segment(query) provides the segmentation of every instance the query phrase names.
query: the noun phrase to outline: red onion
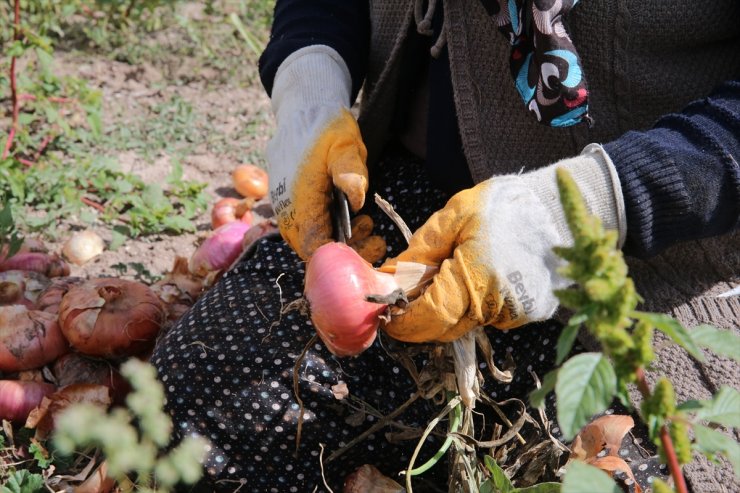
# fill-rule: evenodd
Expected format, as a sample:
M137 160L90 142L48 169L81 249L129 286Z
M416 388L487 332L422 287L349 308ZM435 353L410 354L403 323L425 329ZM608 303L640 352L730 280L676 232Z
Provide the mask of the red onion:
M21 305L0 307L0 371L12 372L40 367L54 360L61 355L67 352L68 346L61 332L56 315L36 310L29 310Z
M11 257L0 262L0 272L15 270L31 271L39 273L49 277L67 276L70 272L69 266L57 254L49 254L37 252L26 252L19 253Z
M370 294L387 295L400 288L392 275L377 271L350 247L341 243L328 243L318 248L308 262L306 270L305 285L305 296L309 303L312 321L319 335L330 351L337 356L354 356L368 348L374 342L379 324L379 316L387 309L385 305L365 301L365 297Z
M247 224L240 221L235 221L223 225L216 229L200 246L189 260L189 270L194 274L204 276L211 272L219 271L229 267L238 257L242 250L242 241L246 232L251 227Z
M17 423L23 423L31 410L39 406L44 397L50 395L55 392L55 388L52 384L29 381L5 380L0 380L0 419L8 420Z

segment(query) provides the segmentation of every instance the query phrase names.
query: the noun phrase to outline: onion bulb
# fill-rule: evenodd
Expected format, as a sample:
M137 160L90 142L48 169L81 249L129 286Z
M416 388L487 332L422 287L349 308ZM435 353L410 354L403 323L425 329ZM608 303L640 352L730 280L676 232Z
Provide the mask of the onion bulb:
M242 242L245 234L250 227L247 223L236 221L224 225L216 229L197 249L189 261L189 271L196 275L205 276L212 272L228 268L238 257L242 251Z
M387 295L400 288L392 275L377 271L350 247L341 243L328 243L318 248L308 262L306 270L304 295L309 304L311 319L319 335L329 350L337 356L353 356L359 354L370 346L375 339L380 321L379 316L386 310L386 305L364 301L367 294Z
M4 380L0 380L0 419L6 420L17 423L24 423L31 410L39 406L44 397L50 395L55 392L55 388L52 384L30 381Z
M260 200L267 195L268 187L268 175L266 171L252 164L243 164L236 167L232 174L233 184L238 193L245 197L251 198L256 200Z
M29 310L24 306L18 305L0 307L0 371L11 372L41 367L67 352L68 346L61 332L56 315L36 310Z
M189 272L188 265L188 260L184 257L176 257L172 270L162 279L150 287L159 298L165 306L170 320L177 320L192 306L204 289L204 279Z
M246 200L241 200L234 198L228 197L218 200L211 211L211 220L212 228L215 229L227 223L239 220L247 224L251 224L253 220L253 214L250 208L254 201L247 202Z
M11 257L0 262L0 272L12 270L18 270L36 272L49 277L67 276L70 272L69 266L57 254L49 254L38 252L25 252L18 253Z
M101 237L93 231L88 230L75 233L66 241L63 247L62 252L65 258L76 265L82 265L103 252L104 248L104 243Z
M15 270L0 272L0 305L7 305L20 304L25 306L30 309L33 309L40 295L49 285L51 281L45 276L36 272Z
M59 319L62 332L73 347L83 354L112 358L140 354L150 349L166 317L166 313L159 300L149 287L140 282L108 278L91 279L78 286L72 287L64 296L59 308Z
M83 282L83 278L77 277L65 277L61 278L54 278L48 286L38 297L35 307L37 310L44 311L49 313L58 314L59 310L59 306L63 297L70 288Z

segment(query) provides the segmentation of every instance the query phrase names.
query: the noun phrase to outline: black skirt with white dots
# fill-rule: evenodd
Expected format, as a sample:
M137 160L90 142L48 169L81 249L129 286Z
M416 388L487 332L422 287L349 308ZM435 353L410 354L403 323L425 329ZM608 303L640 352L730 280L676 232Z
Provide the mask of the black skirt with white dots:
M284 311L287 304L303 295L304 264L280 238L264 238L251 255L222 277L158 342L152 357L167 395L167 409L174 421L175 439L196 434L209 440L205 469L208 482L203 491L246 492L294 492L341 491L344 478L362 464L371 464L401 483L398 473L406 468L419 439L393 440L393 432L425 427L443 406L420 398L394 419L395 425L382 428L333 459L332 455L405 402L418 388L401 364L383 346L381 338L357 358L335 358L318 339L307 351L299 369L298 391L305 407L299 447L296 451L299 405L294 390L294 364L315 332L308 319L297 311ZM486 383L485 390L493 399L525 398L534 387L532 371L541 377L552 367L560 326L555 321L506 332L488 329L497 365L503 366L508 353L518 366L511 384ZM413 231L450 198L431 186L420 165L406 155L387 158L374 173L374 190L390 202ZM373 203L364 210L375 219L375 233L385 237L389 256L397 255L406 243L396 227ZM446 491L447 467L443 461L414 482L415 491ZM417 465L438 450L441 440L432 436L425 444ZM350 395L339 400L334 392L344 383Z

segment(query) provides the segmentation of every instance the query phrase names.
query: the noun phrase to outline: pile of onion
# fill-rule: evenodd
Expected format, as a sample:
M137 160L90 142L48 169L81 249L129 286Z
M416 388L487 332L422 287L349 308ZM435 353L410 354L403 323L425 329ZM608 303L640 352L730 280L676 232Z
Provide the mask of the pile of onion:
M89 355L107 358L115 358L140 354L151 349L158 333L166 318L166 313L159 299L150 288L140 282L109 278L91 279L78 286L72 287L64 296L59 308L59 320L62 332L72 346L80 352Z

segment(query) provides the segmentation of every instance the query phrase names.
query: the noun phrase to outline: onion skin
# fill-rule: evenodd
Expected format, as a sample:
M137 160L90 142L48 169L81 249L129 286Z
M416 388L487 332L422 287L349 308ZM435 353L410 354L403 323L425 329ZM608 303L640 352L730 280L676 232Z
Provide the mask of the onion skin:
M63 278L56 278L52 280L50 285L38 296L35 307L38 310L44 311L49 313L58 314L59 310L59 306L64 295L74 286L82 283L83 279L79 277L65 277Z
M239 199L229 197L218 200L211 211L211 224L213 229L216 229L221 226L230 222L236 221L238 219L236 215L236 208L239 203Z
M42 292L50 286L51 280L45 276L36 272L16 270L8 270L10 271L0 272L0 305L22 304L28 308L33 309Z
M83 354L108 358L116 358L140 354L149 350L166 318L166 313L160 301L150 288L140 282L109 278L99 278L90 280L69 290L64 296L59 308L59 319L62 332L73 347Z
M40 404L44 397L52 394L56 390L53 385L46 383L28 381L6 380L0 380L0 419L6 420L16 423L23 423L32 409L36 408Z
M328 243L318 248L308 262L306 270L304 294L309 303L312 322L325 345L335 356L356 356L369 347L375 339L380 320L379 316L387 309L385 305L365 301L365 296L372 294L388 295L399 288L392 275L376 271L350 247L341 243Z
M248 224L239 221L236 221L226 224L215 230L198 248L189 261L189 269L191 273L201 276L205 276L211 272L219 271L228 268L238 257L242 251L242 244L244 236L250 227Z
M252 164L243 164L236 167L232 174L232 178L234 186L238 193L245 197L259 200L267 195L269 179L266 171Z
M68 345L61 331L55 315L37 310L29 310L25 307L20 305L0 307L0 371L7 372L13 372L41 367L57 358L68 351Z
M56 254L49 254L37 252L25 252L19 253L11 257L0 262L0 272L15 270L30 271L39 273L49 277L69 276L70 272L69 265L65 262Z
M105 247L105 245L101 237L93 231L88 230L75 233L66 241L63 247L62 252L65 258L76 265L82 265L102 253Z

